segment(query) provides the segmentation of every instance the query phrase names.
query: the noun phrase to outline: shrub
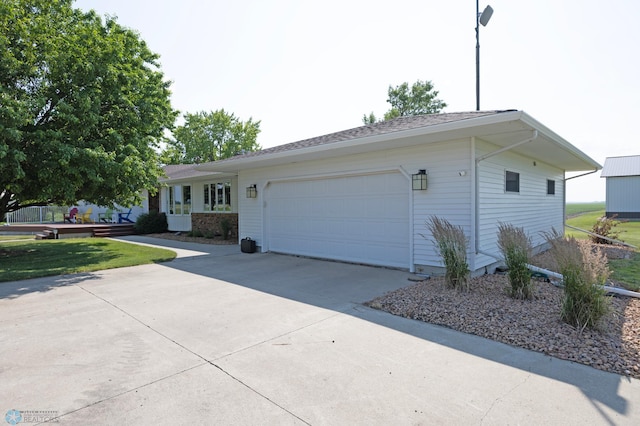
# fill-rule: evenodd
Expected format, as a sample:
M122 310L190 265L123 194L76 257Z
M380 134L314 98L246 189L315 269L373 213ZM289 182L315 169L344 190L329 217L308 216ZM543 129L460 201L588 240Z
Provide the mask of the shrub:
M139 215L134 225L135 232L139 234L162 233L168 231L168 225L167 218L165 213L159 213L155 211L151 211L151 212Z
M610 218L604 216L600 217L592 227L591 232L600 236L606 237L610 239L614 239L619 240L619 236L621 231L613 229L621 222L614 219L618 216L614 215ZM606 239L600 238L595 235L590 235L590 239L593 243L600 244L613 244L613 242Z
M190 231L187 234L187 236L192 237L203 237L204 235L205 234L201 231L197 229Z
M545 234L545 238L551 245L551 250L557 261L560 271L563 276L564 288L564 295L561 316L564 321L576 327L581 331L587 327L595 327L601 318L605 316L610 310L608 297L601 285L605 283L610 273L605 255L598 247L592 248L589 241L572 238L563 238L556 230L551 234Z
M228 240L230 232L231 228L231 224L229 220L225 218L220 221L221 233L224 240Z
M513 298L520 299L533 299L534 285L531 277L531 273L527 267L531 250L531 241L522 228L515 227L510 224L499 223L498 228L498 245L501 251L508 269L508 276L511 287L510 293Z
M453 225L445 219L433 216L425 223L435 239L435 244L438 252L443 259L446 268L445 279L446 284L451 288L465 291L469 289L469 267L467 261L467 240L464 234L462 227Z

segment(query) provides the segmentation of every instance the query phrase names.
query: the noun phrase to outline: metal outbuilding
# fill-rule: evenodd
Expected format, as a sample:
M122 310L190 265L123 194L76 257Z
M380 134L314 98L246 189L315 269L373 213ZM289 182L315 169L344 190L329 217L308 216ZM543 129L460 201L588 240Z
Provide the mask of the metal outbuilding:
M634 155L632 156L608 157L605 161L601 174L601 178L606 178L606 216L611 217L615 215L621 219L636 219L640 220L640 155Z

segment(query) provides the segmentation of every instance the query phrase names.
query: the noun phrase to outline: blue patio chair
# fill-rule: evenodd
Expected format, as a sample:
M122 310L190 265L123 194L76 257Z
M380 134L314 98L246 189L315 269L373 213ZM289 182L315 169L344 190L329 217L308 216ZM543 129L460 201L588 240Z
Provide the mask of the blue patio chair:
M131 207L126 213L123 212L119 212L118 215L118 223L121 223L119 224L126 222L130 223L134 223L129 217L132 211Z

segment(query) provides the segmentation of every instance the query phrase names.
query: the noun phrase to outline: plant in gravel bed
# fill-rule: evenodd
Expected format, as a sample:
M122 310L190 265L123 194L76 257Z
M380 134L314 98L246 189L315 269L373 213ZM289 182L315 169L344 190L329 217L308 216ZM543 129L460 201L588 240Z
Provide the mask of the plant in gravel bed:
M510 224L503 223L499 223L498 228L498 245L501 251L508 269L508 276L511 287L510 291L510 295L517 299L532 299L534 291L534 283L531 277L531 273L527 267L531 250L531 242L523 228L516 227Z
M555 229L551 234L545 234L545 238L551 246L551 250L555 257L559 266L560 272L563 276L564 290L564 297L562 305L561 316L565 322L576 327L581 331L588 327L592 328L596 326L599 320L610 312L610 301L601 285L605 283L610 273L605 255L599 247L592 248L589 242L572 238L563 238Z
M442 258L446 268L445 277L445 281L448 287L465 291L469 289L469 275L470 273L466 255L467 249L467 239L464 234L462 227L453 225L445 219L432 216L426 223L427 227L432 234L435 240L436 249Z
M229 220L225 218L220 221L220 227L222 236L225 241L229 238L229 234L231 229L231 224Z

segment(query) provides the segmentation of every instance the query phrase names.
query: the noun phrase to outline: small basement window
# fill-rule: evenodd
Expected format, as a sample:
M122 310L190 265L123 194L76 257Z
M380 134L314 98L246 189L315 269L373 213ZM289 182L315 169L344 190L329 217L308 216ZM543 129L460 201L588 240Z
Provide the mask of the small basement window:
M519 173L516 172L506 171L505 176L505 188L506 192L514 192L519 193Z
M555 195L555 180L547 180L547 195Z

